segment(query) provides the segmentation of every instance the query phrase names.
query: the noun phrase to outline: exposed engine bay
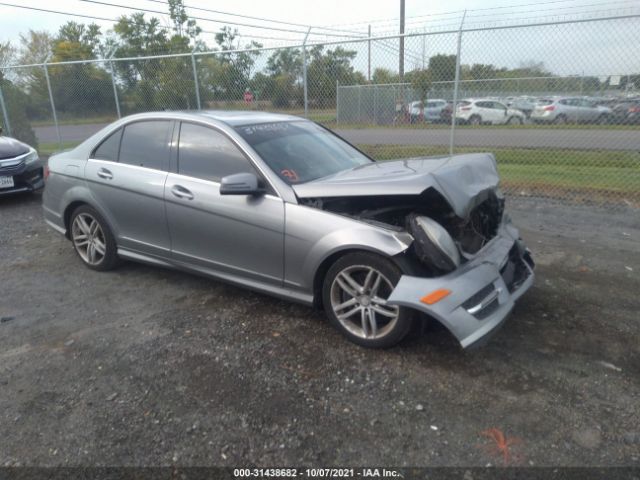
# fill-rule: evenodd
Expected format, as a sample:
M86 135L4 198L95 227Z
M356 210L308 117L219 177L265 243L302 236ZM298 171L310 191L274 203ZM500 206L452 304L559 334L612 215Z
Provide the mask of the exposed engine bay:
M432 274L442 274L453 270L466 260L472 257L497 234L504 211L504 199L500 193L495 190L486 192L486 198L470 212L468 218L461 218L455 214L451 206L439 192L430 187L419 195L359 196L300 199L302 203L308 206L347 216L365 222L398 231L406 231L414 237L412 252L428 270Z

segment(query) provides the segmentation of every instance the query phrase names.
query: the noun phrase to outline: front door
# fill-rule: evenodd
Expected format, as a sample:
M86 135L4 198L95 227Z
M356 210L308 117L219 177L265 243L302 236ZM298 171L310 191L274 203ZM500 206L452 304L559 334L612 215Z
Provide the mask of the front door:
M225 133L204 125L182 122L180 129L176 164L167 178L165 189L165 198L168 222L172 244L172 255L175 260L224 274L281 286L283 279L284 221L284 202L274 194L269 193L258 196L242 195L220 195L219 184L221 178L235 173L250 172L260 177L251 162Z

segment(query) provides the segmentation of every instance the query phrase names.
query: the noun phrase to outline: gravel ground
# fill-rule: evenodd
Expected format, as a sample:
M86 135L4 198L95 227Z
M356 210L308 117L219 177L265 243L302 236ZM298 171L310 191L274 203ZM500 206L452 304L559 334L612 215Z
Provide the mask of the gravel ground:
M492 464L585 466L640 465L640 298L640 221L637 211L619 215L539 201L512 199L509 211L538 260L538 282L519 303L503 329L484 349L462 352L447 332L434 326L388 351L370 351L350 344L328 325L320 312L195 276L129 263L110 273L97 273L82 267L69 242L43 224L38 195L0 199L0 465L320 465L467 466ZM498 431L506 437L502 451Z

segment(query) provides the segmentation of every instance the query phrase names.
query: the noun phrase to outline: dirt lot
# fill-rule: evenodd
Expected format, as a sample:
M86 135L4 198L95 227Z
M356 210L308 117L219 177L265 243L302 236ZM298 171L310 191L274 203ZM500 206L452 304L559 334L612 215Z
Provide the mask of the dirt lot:
M108 274L84 269L69 242L43 224L38 195L0 199L0 465L392 465L396 466L447 465L640 465L640 215L635 212L612 214L525 200L511 200L510 210L539 263L537 284L518 304L510 320L488 346L472 352L462 352L446 331L435 328L388 351L370 351L349 344L325 322L320 312L194 276L130 263ZM508 455L498 451L496 439L488 436L488 429L498 429L507 436Z

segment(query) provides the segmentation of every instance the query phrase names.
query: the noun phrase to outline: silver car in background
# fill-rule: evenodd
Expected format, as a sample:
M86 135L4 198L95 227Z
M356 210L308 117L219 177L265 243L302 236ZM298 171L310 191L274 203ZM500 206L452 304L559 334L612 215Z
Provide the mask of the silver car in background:
M589 99L581 97L552 97L539 99L530 116L531 120L536 123L553 123L557 124L576 123L596 123L605 124L610 123L612 116L612 110L607 107L598 105L593 101Z
M166 112L134 115L112 123L74 149L51 157L43 200L46 223L69 238L82 261L93 270L110 270L123 259L190 271L305 304L324 308L330 321L351 341L367 347L390 347L406 336L414 322L429 317L445 325L464 347L480 344L502 324L518 298L533 284L533 260L504 211L504 201L499 192L495 158L490 153L376 162L322 126L293 116L253 112L208 112L192 113Z
M409 104L409 111L411 118L411 122L414 123L420 121L435 123L443 121L442 113L449 103L447 100L439 99L428 99L424 105L424 110L422 107L424 102L420 101L414 101Z

